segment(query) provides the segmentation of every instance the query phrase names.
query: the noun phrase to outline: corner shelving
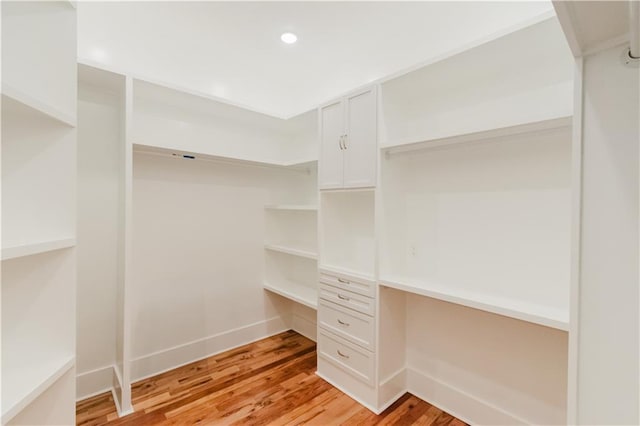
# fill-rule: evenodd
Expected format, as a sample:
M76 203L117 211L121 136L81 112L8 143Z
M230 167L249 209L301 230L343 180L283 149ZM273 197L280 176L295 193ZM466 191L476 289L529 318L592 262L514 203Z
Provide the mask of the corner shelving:
M267 290L315 310L317 305L317 209L316 205L302 204L270 204L265 206L265 260L266 272L263 287Z
M58 359L50 359L45 362L35 364L20 370L13 370L3 375L4 386L8 386L11 390L10 395L2 400L2 423L4 424L8 422L44 392L75 365L75 356L71 355L62 356Z
M456 304L521 320L561 330L568 331L569 323L569 315L567 310L556 309L523 301L504 298L457 288L450 288L439 284L427 282L418 282L404 277L388 276L382 276L379 280L381 285L391 288Z
M77 11L64 1L34 2L1 2L2 80L2 156L2 271L1 366L2 424L73 424L75 415L76 251L70 248L75 246L77 123Z
M68 248L75 246L76 242L76 238L66 238L64 239L54 240L22 245L11 247L2 247L2 260L6 260L43 253L50 251Z

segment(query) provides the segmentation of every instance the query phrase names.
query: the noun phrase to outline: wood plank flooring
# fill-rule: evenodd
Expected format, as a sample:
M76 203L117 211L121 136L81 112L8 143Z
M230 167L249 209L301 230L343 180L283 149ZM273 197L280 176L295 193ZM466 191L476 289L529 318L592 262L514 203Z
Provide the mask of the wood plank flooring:
M100 425L284 425L294 424L323 425L402 425L464 426L463 422L410 394L406 394L380 415L375 415L343 393L315 375L316 365L316 344L292 330L249 344L135 383L132 388L132 400L135 413L118 419L111 393L106 393L78 402L76 407L77 425L89 426Z

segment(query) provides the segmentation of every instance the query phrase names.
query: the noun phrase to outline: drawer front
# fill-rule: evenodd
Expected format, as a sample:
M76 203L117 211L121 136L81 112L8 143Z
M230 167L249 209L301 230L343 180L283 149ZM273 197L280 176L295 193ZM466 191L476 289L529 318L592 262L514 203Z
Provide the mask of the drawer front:
M375 300L371 298L355 293L337 288L320 282L319 287L319 298L323 299L368 315L373 316L375 311Z
M318 306L318 322L320 326L335 334L372 351L374 350L374 318L339 306L333 303L321 300Z
M320 281L327 284L346 290L351 291L366 296L375 298L376 292L375 282L353 277L351 276L325 271L320 271Z
M372 353L347 342L343 339L320 330L318 338L318 351L319 355L359 380L370 385L374 384L374 358Z

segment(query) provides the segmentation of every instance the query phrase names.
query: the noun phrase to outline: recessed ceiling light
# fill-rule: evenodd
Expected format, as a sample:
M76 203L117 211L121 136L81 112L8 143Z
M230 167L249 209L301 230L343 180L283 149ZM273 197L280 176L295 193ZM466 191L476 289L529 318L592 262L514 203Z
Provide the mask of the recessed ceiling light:
M284 43L288 44L292 44L296 42L297 41L297 37L295 34L288 32L281 34L281 39Z

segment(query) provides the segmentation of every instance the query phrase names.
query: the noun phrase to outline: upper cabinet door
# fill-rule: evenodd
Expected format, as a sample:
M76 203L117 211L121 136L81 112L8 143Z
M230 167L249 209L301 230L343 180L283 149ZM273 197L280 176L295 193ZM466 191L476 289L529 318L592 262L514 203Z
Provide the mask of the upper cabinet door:
M370 88L365 91L357 93L346 98L345 107L346 137L344 143L344 175L343 188L350 188L371 187L376 185L377 155L377 126L376 122L377 110L376 93L375 88Z
M338 101L320 108L320 148L318 178L319 189L334 189L343 187L343 158L344 114L343 102Z

